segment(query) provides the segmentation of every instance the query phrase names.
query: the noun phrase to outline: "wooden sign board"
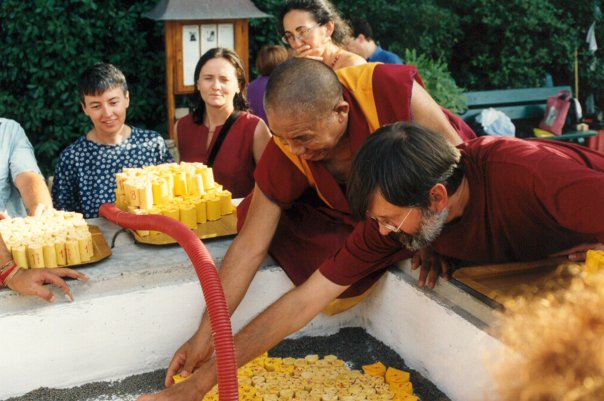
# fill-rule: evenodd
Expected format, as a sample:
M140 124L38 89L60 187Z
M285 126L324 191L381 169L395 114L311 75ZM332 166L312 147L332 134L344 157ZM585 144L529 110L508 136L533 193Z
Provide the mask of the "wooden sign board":
M174 95L182 95L194 93L194 70L199 58L208 50L217 46L229 48L235 51L243 62L246 76L249 76L249 52L248 19L231 19L229 20L198 20L176 21L165 21L166 61L166 82L168 110L168 126L170 139L174 139L175 107Z

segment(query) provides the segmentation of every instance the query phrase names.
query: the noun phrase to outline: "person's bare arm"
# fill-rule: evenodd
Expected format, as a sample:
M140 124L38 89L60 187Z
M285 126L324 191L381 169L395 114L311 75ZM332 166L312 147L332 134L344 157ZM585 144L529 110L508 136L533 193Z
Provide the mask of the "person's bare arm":
M304 326L325 308L327 304L348 288L333 283L323 276L320 271L316 271L304 284L291 290L270 306L247 325L235 337L235 346L238 366L242 366L275 345L286 337ZM201 400L204 394L208 392L216 382L216 369L215 362L212 358L200 366L189 380L169 388L157 394L141 396L137 401L188 401Z
M254 159L257 165L263 152L271 137L270 131L266 125L263 120L260 120L256 126L254 134L253 145L253 149Z
M226 254L219 272L230 314L234 312L246 293L260 265L268 253L268 249L275 232L281 213L281 209L264 195L256 185L246 220L240 232L235 238ZM180 372L183 377L187 376L211 356L212 350L211 340L212 332L209 317L206 311L203 316L200 326L194 335L182 346L177 350L168 368L165 381L167 386L173 385L172 375Z
M451 124L441 108L429 94L421 85L414 81L412 90L411 107L413 121L441 135L451 143L457 145L463 142L461 138Z
M43 177L35 172L25 172L18 174L15 180L15 184L18 190L29 215L34 216L40 215L45 210L52 209L53 207L52 200L47 186Z

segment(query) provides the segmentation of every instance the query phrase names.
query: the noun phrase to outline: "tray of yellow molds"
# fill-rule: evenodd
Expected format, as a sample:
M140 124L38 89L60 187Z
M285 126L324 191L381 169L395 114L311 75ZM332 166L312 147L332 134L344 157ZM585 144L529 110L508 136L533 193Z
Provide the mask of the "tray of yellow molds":
M238 369L238 379L240 400L249 401L274 401L289 400L324 401L357 401L361 400L374 401L419 401L413 390L409 372L387 367L380 362L363 366L363 372L348 368L345 362L333 355L327 355L322 358L315 354L309 355L303 358L275 358L264 354ZM216 386L204 396L203 401L218 401L218 391ZM178 383L184 380L179 374L172 378Z
M96 226L87 224L80 213L51 210L41 216L20 218L8 218L0 221L0 233L13 257L16 263L23 268L34 268L75 267L97 262L111 255L111 251L100 229Z
M202 239L234 235L237 227L236 209L232 202L232 194L214 180L212 168L200 163L189 163L181 162L180 164L172 163L136 168L126 168L116 175L116 206L122 210L141 215L161 215L170 217L181 222L192 230ZM161 232L148 230L130 230L137 242L155 245L163 245L177 243L173 238Z

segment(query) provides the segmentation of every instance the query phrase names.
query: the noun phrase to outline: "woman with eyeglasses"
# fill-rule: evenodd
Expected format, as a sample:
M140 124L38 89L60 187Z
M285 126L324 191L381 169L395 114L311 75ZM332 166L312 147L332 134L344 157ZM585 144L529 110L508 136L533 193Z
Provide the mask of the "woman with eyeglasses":
M215 48L207 51L198 61L194 74L195 81L194 108L191 113L177 121L175 128L176 139L181 162L201 162L212 167L216 181L232 192L233 198L242 198L252 191L255 182L253 175L256 166L271 136L267 127L263 120L248 112L249 105L244 93L247 83L243 65L238 55L231 50L224 48Z
M342 18L334 6L327 0L286 0L280 11L279 18L281 22L280 30L282 35L281 40L293 49L295 56L315 59L321 61L333 69L337 69L366 63L365 59L344 49L348 41L352 39L352 32L350 27Z

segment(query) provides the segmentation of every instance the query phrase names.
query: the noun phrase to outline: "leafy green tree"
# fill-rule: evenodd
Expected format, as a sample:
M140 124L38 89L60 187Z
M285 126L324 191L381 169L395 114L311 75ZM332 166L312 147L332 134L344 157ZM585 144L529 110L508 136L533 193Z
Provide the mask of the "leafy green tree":
M563 10L555 6L551 1L537 0L512 0L504 2L493 0L473 0L469 1L455 1L452 10L463 16L461 26L466 36L455 46L451 63L451 68L458 81L469 88L478 89L516 88L542 86L545 74L550 72L559 84L568 84L572 77L571 70L573 65L576 34L572 18Z
M141 14L154 8L156 0L147 0L135 2L112 0L36 0L32 1L2 0L0 4L0 28L3 44L0 48L0 115L17 120L23 126L35 148L39 163L46 174L52 174L55 160L62 149L90 129L90 122L82 112L77 89L77 80L82 71L91 64L101 61L114 64L124 72L129 84L131 103L127 120L133 125L165 132L165 71L163 29L162 24L143 18Z

